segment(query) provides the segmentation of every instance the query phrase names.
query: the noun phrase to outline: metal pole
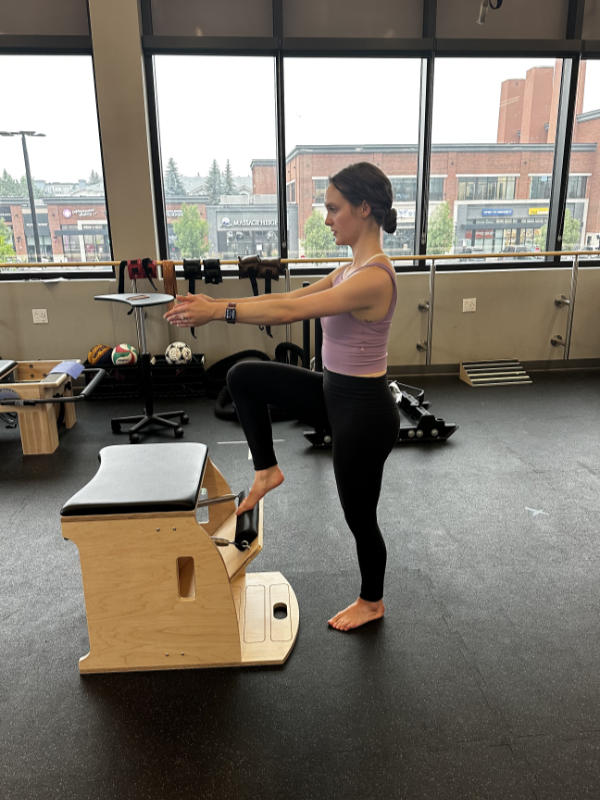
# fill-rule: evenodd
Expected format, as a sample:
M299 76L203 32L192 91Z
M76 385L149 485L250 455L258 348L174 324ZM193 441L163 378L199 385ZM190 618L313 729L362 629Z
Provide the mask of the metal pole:
M35 252L37 261L41 262L41 253L36 212L30 168L29 160L26 142L26 135L21 133L22 146L23 150L26 174L33 228Z
M290 274L289 266L285 264L285 289L286 293L289 293L291 289ZM291 343L291 324L286 322L286 341Z
M431 264L429 278L429 287L430 293L428 315L427 345L426 356L426 364L428 367L431 363L432 345L433 322L434 312L435 288L435 280L436 268L435 259L431 259Z
M567 320L567 327L565 341L564 359L568 359L570 355L570 350L572 330L574 314L575 297L577 288L579 256L574 256L571 279L570 296L570 301Z

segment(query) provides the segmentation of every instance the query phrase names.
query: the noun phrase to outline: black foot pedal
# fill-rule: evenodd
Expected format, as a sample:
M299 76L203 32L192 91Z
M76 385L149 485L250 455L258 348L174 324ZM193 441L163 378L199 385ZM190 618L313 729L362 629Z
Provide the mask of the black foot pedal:
M235 537L234 543L237 549L242 551L248 549L253 542L258 536L259 514L259 504L257 503L254 508L242 513L241 515L237 517ZM240 505L247 495L247 491L241 491L238 496Z

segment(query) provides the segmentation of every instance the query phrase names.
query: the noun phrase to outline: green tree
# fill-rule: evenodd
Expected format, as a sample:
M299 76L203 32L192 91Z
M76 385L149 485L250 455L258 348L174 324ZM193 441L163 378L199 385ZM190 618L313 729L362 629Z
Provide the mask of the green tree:
M180 251L183 258L197 258L207 255L209 247L208 238L209 229L207 221L201 218L197 206L182 204L182 215L173 225L173 229L175 236L175 245Z
M173 158L170 157L165 174L165 194L170 196L179 195L185 195L186 193L184 186L178 171L177 165Z
M213 205L219 204L221 195L223 193L222 184L222 179L218 164L215 158L212 163L212 164L209 174L204 185L204 190L209 197L209 203Z
M443 202L435 208L428 218L427 239L427 252L433 254L442 254L449 253L453 245L454 231L454 226L448 202Z
M4 169L1 177L0 178L0 196L9 197L27 197L27 186L24 178L20 181L15 179Z
M88 179L87 183L90 184L94 184L100 182L101 179L99 174L94 170L92 170Z
M581 222L573 217L570 210L566 209L563 229L562 250L576 250L580 245ZM546 250L547 228L547 223L535 232L534 240L536 245L543 251Z
M6 262L15 258L16 254L11 242L11 233L10 229L6 224L3 219L0 219L0 262Z
M330 228L325 225L325 221L321 213L316 208L306 222L305 227L305 231L304 250L307 257L326 257L336 253L336 247L335 240Z
M237 190L233 177L230 162L227 158L226 166L225 170L222 176L222 185L223 189L222 193L227 195L231 195L236 194Z

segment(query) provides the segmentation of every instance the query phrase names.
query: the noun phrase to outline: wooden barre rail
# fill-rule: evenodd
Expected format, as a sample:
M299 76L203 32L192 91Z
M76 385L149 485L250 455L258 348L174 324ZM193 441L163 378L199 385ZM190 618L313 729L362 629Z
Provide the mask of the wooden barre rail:
M555 257L561 256L576 257L585 256L595 258L600 256L600 251L553 251L517 253L482 253L472 254L417 255L387 256L392 261L431 261L505 259L519 260L530 257L538 259L550 256ZM84 267L88 268L120 266L121 261L105 261L99 262L18 262L0 263L0 269L43 268L52 268L62 269L70 267ZM316 257L306 258L281 259L282 264L310 265L324 263L348 263L353 260L349 257ZM183 260L173 261L169 259L155 260L155 264L171 263L177 266L183 265ZM221 260L219 264L238 266L238 259L234 260Z

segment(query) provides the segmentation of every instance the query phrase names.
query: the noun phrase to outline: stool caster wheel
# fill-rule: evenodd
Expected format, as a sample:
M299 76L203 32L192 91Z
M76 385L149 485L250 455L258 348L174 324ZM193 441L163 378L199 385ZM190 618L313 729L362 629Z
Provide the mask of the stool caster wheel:
M112 432L116 434L121 432L121 427L120 423L115 421L111 421L111 426Z
M135 444L139 443L141 440L141 436L139 433L135 432L129 434L130 443Z
M183 437L184 433L182 428L183 427L179 426L174 429L174 434L176 439L184 438Z
M189 422L189 416L185 413L181 415L181 420L182 424L188 424Z

